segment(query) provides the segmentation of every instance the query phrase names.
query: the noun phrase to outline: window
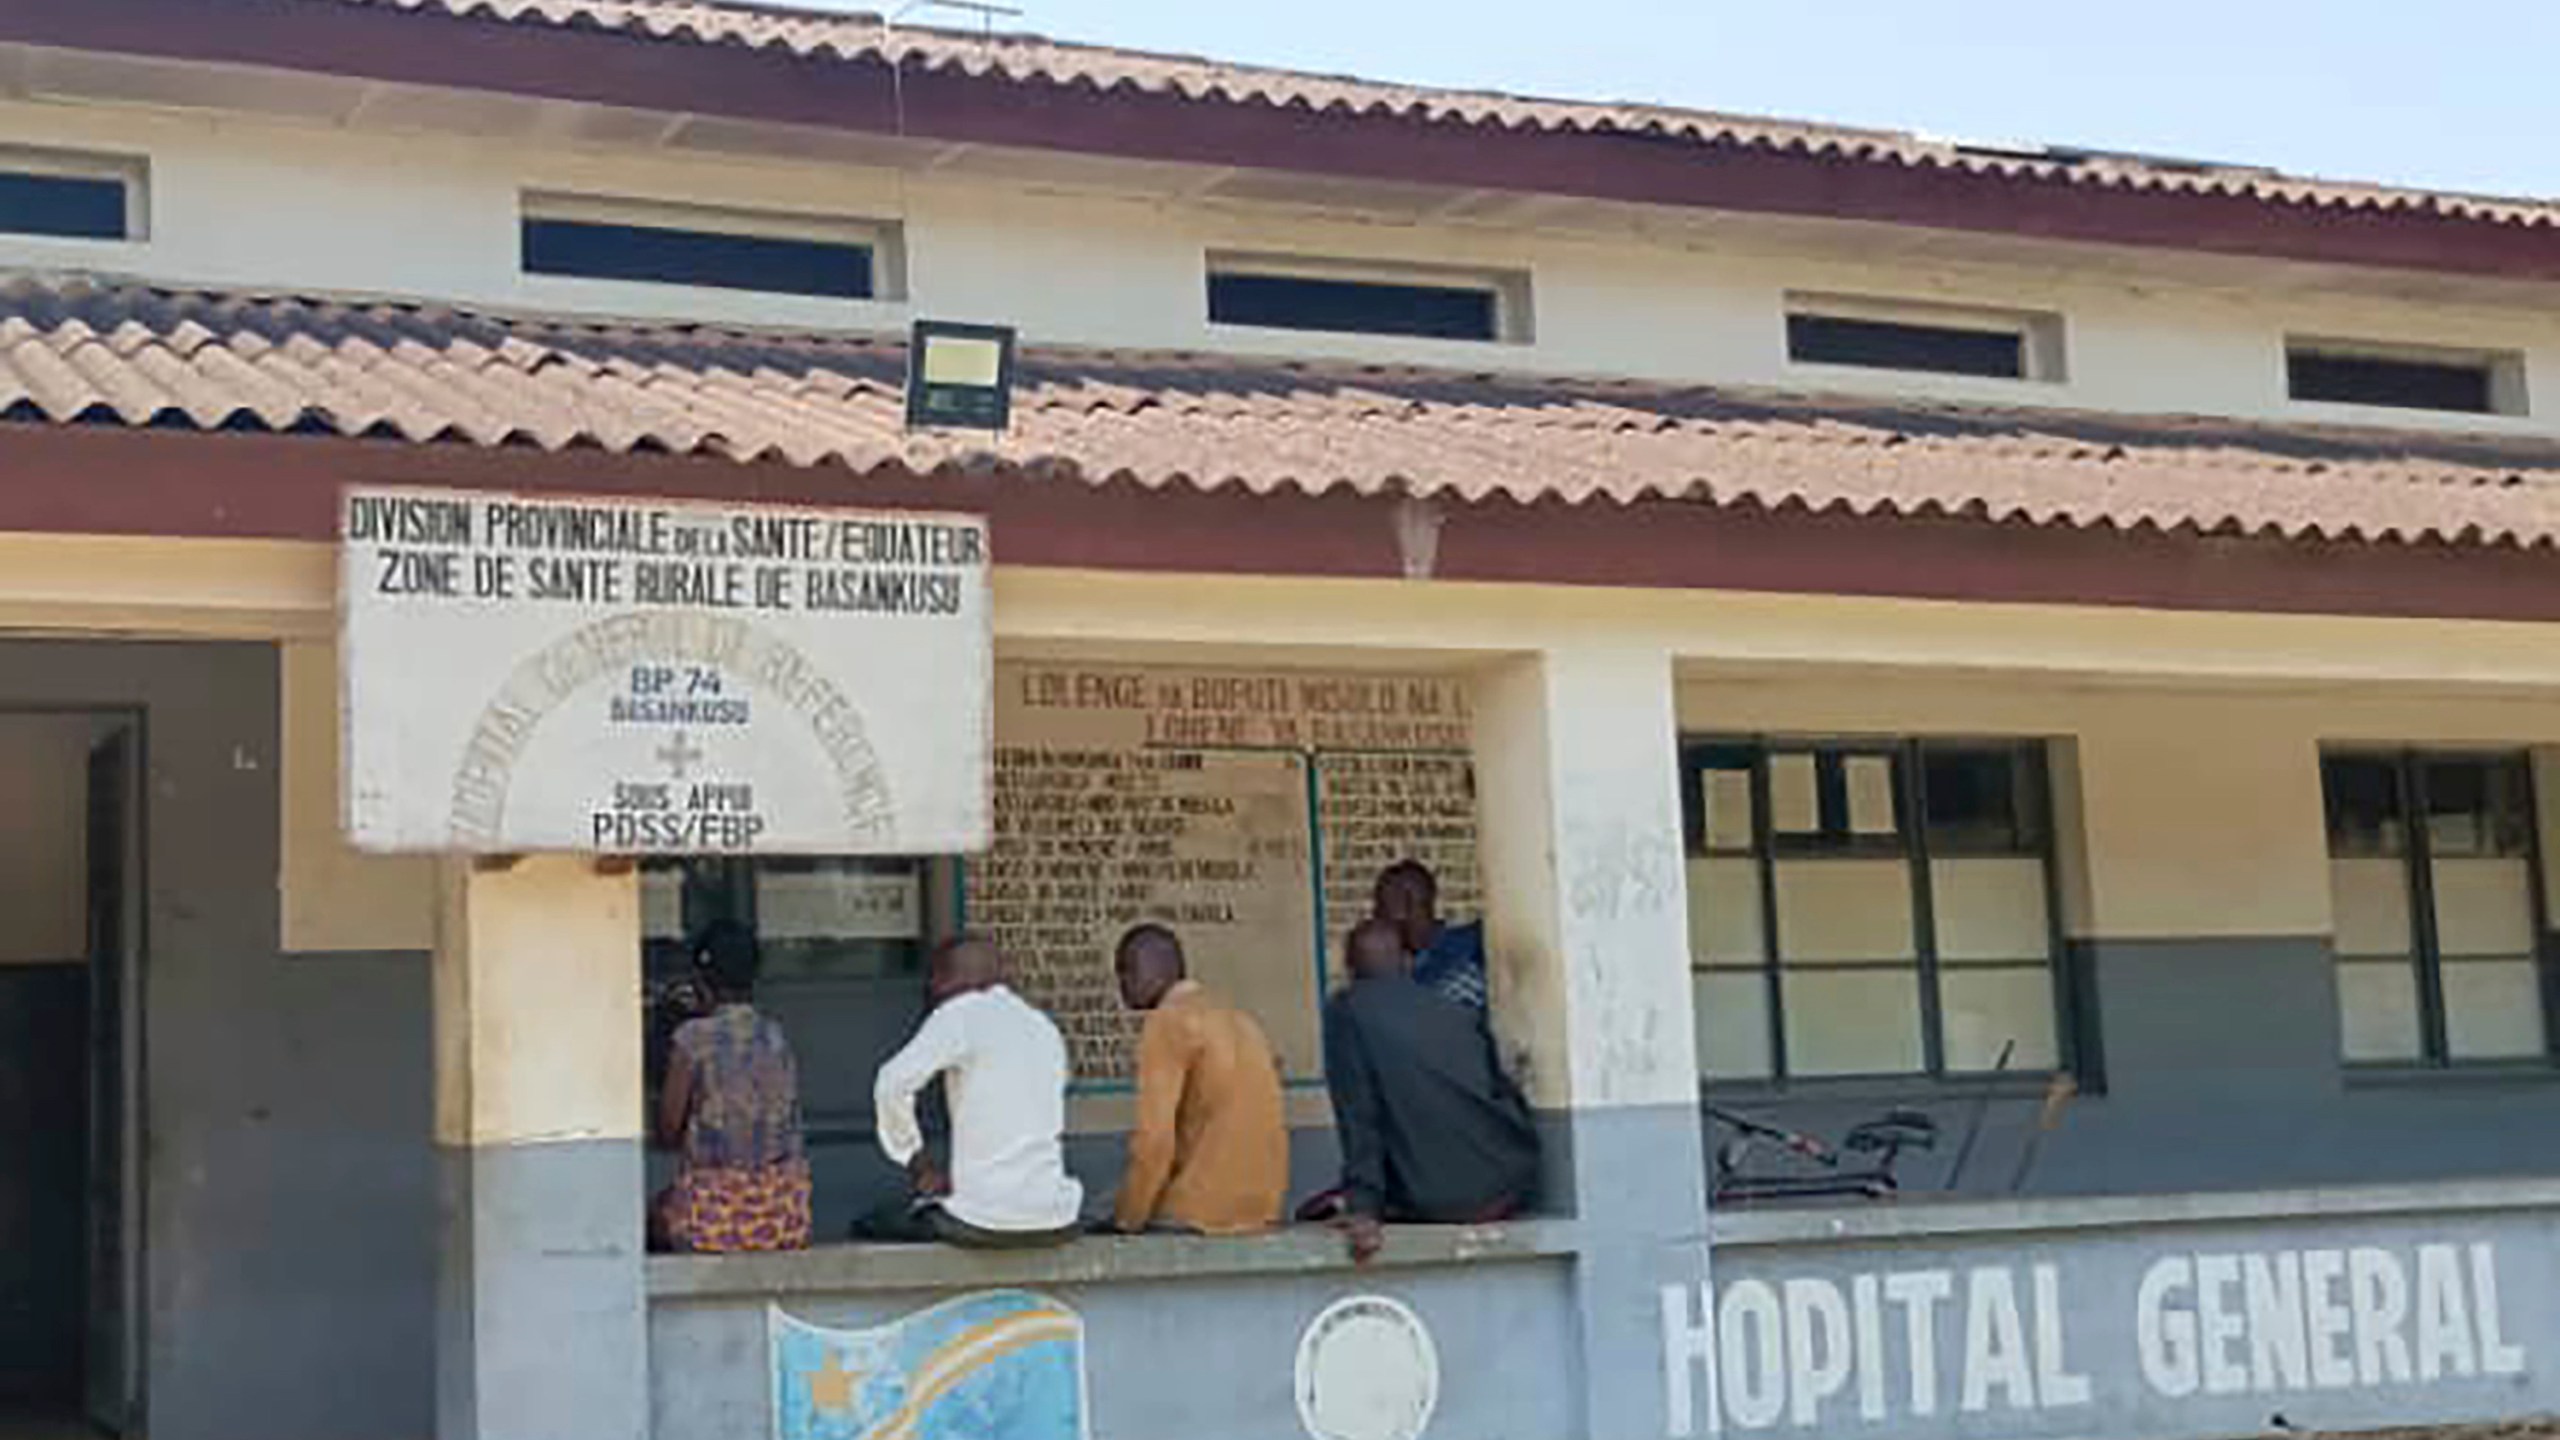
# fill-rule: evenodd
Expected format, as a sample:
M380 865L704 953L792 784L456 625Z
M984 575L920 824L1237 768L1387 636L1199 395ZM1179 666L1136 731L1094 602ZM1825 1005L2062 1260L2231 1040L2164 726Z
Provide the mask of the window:
M2053 315L1845 297L1793 295L1786 306L1788 355L1793 362L2010 379L2056 380L2061 379L2060 318Z
M531 274L691 286L838 299L870 299L879 294L881 235L877 227L819 218L744 214L584 200L530 198L522 220L522 267Z
M2049 807L2043 749L2035 743L1934 741L1853 743L1705 741L1688 746L1685 765L1693 967L1702 1071L1710 1079L1979 1073L1996 1069L2006 1048L2011 1070L2047 1070L2063 1063L2056 983Z
M2348 1062L2444 1065L2482 1061L2543 1059L2549 1053L2548 1003L2536 950L2543 925L2529 764L2522 755L2338 752L2322 758L2332 876L2336 966L2343 1052Z
M690 939L719 919L744 924L758 936L762 960L756 1003L791 1036L800 1066L803 1108L812 1134L859 1132L869 1126L871 1086L877 1067L904 1042L922 1012L922 957L936 929L929 917L948 912L928 900L945 892L942 867L918 861L775 857L654 860L644 864L641 877L643 968L653 999L691 975ZM664 1025L646 1050L652 1090L664 1070Z
M2476 414L2523 414L2522 356L2403 347L2379 347L2346 342L2296 340L2288 343L2286 355L2289 395L2296 400Z
M0 232L56 238L115 240L142 239L143 164L138 160L0 148Z
M1212 324L1293 330L1480 341L1525 341L1527 277L1422 267L1370 266L1323 261L1211 256L1207 277L1208 314Z

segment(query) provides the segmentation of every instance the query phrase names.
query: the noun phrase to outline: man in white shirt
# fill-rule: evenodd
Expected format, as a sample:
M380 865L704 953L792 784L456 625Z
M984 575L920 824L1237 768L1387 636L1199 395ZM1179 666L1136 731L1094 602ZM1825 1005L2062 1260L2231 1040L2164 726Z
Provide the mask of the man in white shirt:
M1068 1067L1064 1042L1052 1021L1005 986L1003 955L988 941L964 937L937 948L930 964L927 1017L907 1045L881 1067L875 1082L875 1118L881 1145L890 1160L907 1170L915 1197L906 1214L865 1228L874 1239L934 1239L974 1247L1019 1248L1064 1244L1081 1232L1082 1186L1065 1171L1062 1140ZM927 1153L916 1112L917 1096L939 1075L951 1121L950 1174L940 1174Z

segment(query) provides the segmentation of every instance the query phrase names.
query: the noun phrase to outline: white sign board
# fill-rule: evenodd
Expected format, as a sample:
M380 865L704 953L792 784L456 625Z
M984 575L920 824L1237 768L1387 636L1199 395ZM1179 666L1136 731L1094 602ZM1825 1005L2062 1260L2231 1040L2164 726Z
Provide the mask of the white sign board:
M353 845L382 852L674 854L928 854L978 851L989 839L991 634L985 522L973 517L369 488L348 491L342 517L343 822Z

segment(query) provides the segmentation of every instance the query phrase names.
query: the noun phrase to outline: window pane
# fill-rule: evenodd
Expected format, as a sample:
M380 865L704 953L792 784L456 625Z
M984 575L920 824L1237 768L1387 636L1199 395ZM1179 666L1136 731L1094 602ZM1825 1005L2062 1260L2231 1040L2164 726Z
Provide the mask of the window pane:
M2531 1058L2542 1054L2545 1047L2543 1012L2536 964L2528 958L2492 961L2466 960L2447 962L2442 971L2448 1044L2451 1057L2458 1059Z
M1766 959L1765 929L1758 862L1747 858L1720 858L1692 861L1687 869L1692 962L1702 965L1761 965Z
M2439 859L2449 856L2522 856L2530 850L2529 784L2524 763L2515 757L2437 759L2424 762L2421 768L2432 853Z
M2348 1061L2363 1062L2418 1060L2423 1057L2415 966L2407 963L2356 961L2340 963L2337 967L2343 1054Z
M2018 379L2025 374L2024 337L2019 331L1846 318L1812 314L1793 314L1786 317L1790 357L1794 361Z
M2407 836L2404 822L2397 762L2382 757L2328 756L2322 762L2330 850L2333 855L2395 855L2405 853Z
M1871 747L1778 751L1769 757L1771 835L1778 852L1802 855L1895 855L1908 851L1900 792L1899 757L1891 751Z
M1753 849L1756 833L1751 771L1746 768L1709 768L1699 771L1699 802L1702 806L1701 843L1710 852L1747 853Z
M53 237L109 240L129 238L129 206L127 181L114 178L0 170L0 231Z
M1930 745L1922 753L1924 803L1930 844L1935 853L2038 853L2043 849L2046 808L2038 752L2022 747L1953 747Z
M643 940L647 943L683 944L687 938L683 909L684 887L681 871L671 868L653 865L643 869L639 879Z
M1924 1069L1917 970L1899 968L1886 970L1789 970L1784 974L1782 998L1790 1073L1801 1076L1916 1073Z
M2050 969L1954 969L1940 972L1940 998L1944 1029L1944 1058L1948 1071L1990 1071L1997 1063L2002 1048L2014 1041L2009 1069L2027 1071L2052 1069L2058 1062Z
M2405 859L2344 858L2331 861L2335 952L2342 957L2408 957L2414 944L2409 891L2409 865Z
M1900 805L1896 775L1896 763L1892 756L1877 754L1848 754L1839 758L1845 829L1853 835L1869 837L1892 837L1901 834Z
M1709 1079L1749 1079L1769 1077L1772 1070L1767 1009L1767 981L1761 973L1725 971L1693 973L1696 1034L1701 1074Z
M522 223L522 265L526 271L539 274L699 286L831 298L869 298L874 292L873 253L866 244L629 224L529 218Z
M2290 395L2295 399L2471 413L2490 413L2494 401L2492 368L2487 362L2435 361L2324 353L2295 349L2287 357Z
M719 857L655 858L643 864L641 880L644 947L653 981L680 977L690 970L689 939L714 921L729 920L752 926L754 919L750 880L753 862Z
M2527 861L2495 859L2439 859L2432 868L2438 953L2445 958L2472 956L2504 957L2531 955L2535 949L2530 869Z
M1947 965L1978 961L2051 960L2053 945L2047 901L2047 875L2041 859L1960 859L1933 861L1930 870L1939 959Z
M783 978L800 975L867 976L906 973L922 934L921 876L915 866L902 862L768 860L758 863L755 873L757 927L768 975Z
M1772 832L1781 837L1802 837L1820 834L1822 827L1817 756L1807 753L1780 753L1769 758Z
M1917 957L1909 864L1900 860L1801 860L1778 860L1775 873L1779 908L1779 946L1783 964L1791 966L1867 961L1909 961Z
M1301 276L1246 273L1213 273L1208 280L1209 315L1213 323L1298 330L1378 334L1489 341L1499 338L1499 301L1493 288L1346 280Z

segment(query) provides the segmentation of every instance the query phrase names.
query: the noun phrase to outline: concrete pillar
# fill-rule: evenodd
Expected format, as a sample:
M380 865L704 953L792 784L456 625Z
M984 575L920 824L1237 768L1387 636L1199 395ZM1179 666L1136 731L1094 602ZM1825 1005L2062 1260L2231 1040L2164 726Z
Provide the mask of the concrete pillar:
M439 1440L643 1440L648 1429L639 920L635 876L598 874L589 861L560 857L527 860L504 870L453 862L443 874L434 979L438 1146L442 1177L437 1399Z
M1695 1291L1706 1278L1706 1183L1690 974L1674 687L1670 658L1661 651L1591 645L1504 663L1479 677L1475 692L1479 801L1496 1023L1547 1126L1551 1201L1574 1215L1583 1239L1577 1299L1585 1376L1624 1375L1634 1358L1663 1355L1665 1286ZM1587 1440L1655 1440L1674 1431L1662 1385L1584 1384Z

